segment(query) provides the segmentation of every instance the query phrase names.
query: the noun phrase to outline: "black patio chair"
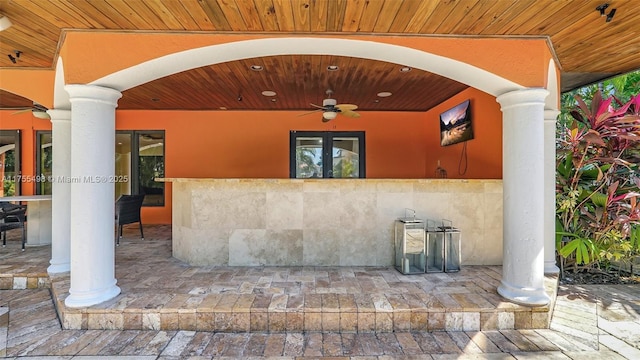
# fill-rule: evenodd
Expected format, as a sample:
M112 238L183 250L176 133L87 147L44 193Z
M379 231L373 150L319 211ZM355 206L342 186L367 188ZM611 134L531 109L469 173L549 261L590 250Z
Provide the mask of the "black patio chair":
M116 202L115 214L117 233L117 245L119 245L120 239L122 236L122 226L124 225L138 222L140 227L141 239L144 240L143 229L140 213L142 204L144 199L144 194L140 195L121 195Z
M26 235L25 224L27 207L23 205L17 205L0 201L0 232L2 236L3 246L4 248L6 245L6 232L9 230L18 229L22 229L21 248L24 252L26 243Z

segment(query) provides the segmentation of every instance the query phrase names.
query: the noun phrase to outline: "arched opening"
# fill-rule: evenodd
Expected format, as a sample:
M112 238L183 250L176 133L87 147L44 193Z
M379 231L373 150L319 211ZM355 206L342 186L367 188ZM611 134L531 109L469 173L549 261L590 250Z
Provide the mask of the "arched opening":
M390 62L428 71L463 83L487 93L496 96L508 91L522 89L523 86L467 63L407 47L370 41L345 39L284 37L240 41L192 49L160 57L114 73L94 81L90 83L123 91L156 79L183 71L209 65L236 60L265 56L304 54L319 55L329 55L355 57Z

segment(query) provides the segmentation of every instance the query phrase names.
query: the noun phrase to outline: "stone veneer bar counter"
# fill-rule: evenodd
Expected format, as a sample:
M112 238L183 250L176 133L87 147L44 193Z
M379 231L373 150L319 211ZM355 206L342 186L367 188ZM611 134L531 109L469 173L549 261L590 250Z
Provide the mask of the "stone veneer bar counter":
M392 266L394 261L393 228L395 219L405 216L405 208L414 209L418 218L435 220L448 219L462 232L462 265L498 265L502 263L502 180L408 179L209 179L199 178L164 178L157 181L172 182L172 242L173 256L192 265L241 266Z

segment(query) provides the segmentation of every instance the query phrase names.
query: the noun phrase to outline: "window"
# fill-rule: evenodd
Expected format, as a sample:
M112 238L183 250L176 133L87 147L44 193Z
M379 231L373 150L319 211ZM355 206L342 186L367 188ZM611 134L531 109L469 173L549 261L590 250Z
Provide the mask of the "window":
M0 130L0 196L15 196L20 194L21 175L20 140L20 130Z
M52 188L50 180L52 175L52 135L51 131L36 131L36 149L38 149L36 153L36 194L41 195L52 195Z
M115 191L116 199L122 194L145 194L143 206L164 206L164 183L154 181L155 178L164 177L164 131L118 131L116 135L116 156L115 163L117 179Z
M290 178L365 178L365 155L364 132L302 132L292 131L290 135Z

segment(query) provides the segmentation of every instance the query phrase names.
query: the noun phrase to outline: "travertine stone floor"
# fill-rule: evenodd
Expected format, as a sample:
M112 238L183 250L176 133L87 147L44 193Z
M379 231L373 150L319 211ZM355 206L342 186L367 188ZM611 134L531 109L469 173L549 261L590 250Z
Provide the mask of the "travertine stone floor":
M560 287L549 329L514 329L518 311L513 311L513 327L501 329L489 322L483 323L497 328L465 329L465 313L494 313L476 303L488 297L478 283L498 284L500 267L470 267L457 274L431 274L423 276L404 276L389 268L190 268L170 257L169 227L145 227L149 239L142 243L131 230L117 252L117 279L124 292L117 300L95 307L97 316L80 310L80 323L119 324L121 313L123 329L125 321L161 327L148 330L63 330L55 310L46 270L50 253L49 247L29 248L22 254L16 240L0 251L0 286L0 315L0 356L32 360L46 355L48 359L110 359L119 356L129 359L246 359L257 358L284 359L309 358L362 359L526 359L532 358L585 359L640 359L640 286L618 286ZM263 314L253 321L285 328L235 332L226 331L198 331L198 309L204 309L203 304L212 308L213 324L229 315L246 314L238 309L248 309L250 330L253 314ZM409 328L386 328L382 331L354 331L350 328L333 331L321 327L326 323L333 324L341 324L342 316L350 312L339 310L355 309L355 321L363 319L363 324L376 324L376 310L387 310L393 319L409 324ZM463 327L458 331L433 331L444 329L429 328L429 317L425 328L412 328L412 310L440 303L439 313L463 314L449 316L448 323ZM287 314L300 314L296 309L312 310L320 314L319 320L309 320L320 327L316 330L288 329ZM62 301L69 278L62 276L51 279L52 290L58 288L57 301ZM187 325L196 314L196 330L173 330L176 310L178 328L182 313ZM509 313L515 306L494 304L498 313ZM367 294L372 302L366 307L354 300ZM372 311L359 315L358 306ZM254 300L249 307L245 295ZM405 304L397 299L414 299ZM217 318L215 308L222 310Z
M136 227L126 227L125 236L116 252L116 277L122 292L118 297L99 305L80 309L70 309L63 306L69 287L69 274L48 277L46 272L49 256L49 247L30 248L20 253L16 240L3 251L3 264L0 268L0 289L20 289L51 288L64 329L149 330L176 330L238 332L332 331L349 332L378 332L438 330L465 331L548 328L551 305L533 308L507 302L495 292L501 277L501 267L479 266L464 267L458 273L436 273L406 276L389 267L192 267L171 257L171 231L168 225L146 226L146 241L139 240ZM548 294L554 299L556 278L548 278Z
M495 292L501 278L501 268L493 266L469 266L456 273L436 273L406 276L389 267L192 267L171 257L170 226L146 226L146 241L139 240L136 227L129 227L116 252L116 277L122 293L112 300L88 308L70 309L63 306L69 287L69 275L50 277L52 291L64 329L169 330L240 332L333 331L350 332L381 332L438 330L465 331L548 328L551 306L531 308L506 301ZM16 254L16 265L4 268L4 274L13 274L12 288L37 288L47 286L46 267L35 266L35 257L49 259L41 249L31 248L27 252ZM549 297L554 298L556 278L548 278ZM26 273L20 260L26 257L34 264Z

